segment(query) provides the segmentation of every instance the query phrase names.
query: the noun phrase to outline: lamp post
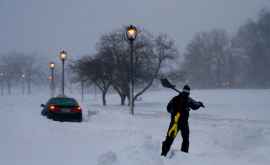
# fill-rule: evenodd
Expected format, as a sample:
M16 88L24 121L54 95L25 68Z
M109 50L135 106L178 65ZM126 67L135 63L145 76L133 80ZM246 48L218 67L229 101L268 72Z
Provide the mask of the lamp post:
M136 39L137 35L137 28L133 25L131 25L127 27L126 32L127 39L129 40L130 50L130 72L129 76L130 92L130 111L133 116L134 114L134 68L133 64L134 48L134 40Z
M24 72L21 76L22 80L22 93L24 96L25 92L25 75Z
M65 81L64 83L65 80L64 77L64 68L65 70L64 65L65 61L67 57L67 52L63 50L63 51L60 52L59 57L62 62L62 94L64 97L65 92L64 94Z
M51 93L51 97L54 97L55 95L55 89L54 76L55 78L54 73L55 63L51 62L49 64L50 71L51 69L51 74L49 80L50 78L50 83Z

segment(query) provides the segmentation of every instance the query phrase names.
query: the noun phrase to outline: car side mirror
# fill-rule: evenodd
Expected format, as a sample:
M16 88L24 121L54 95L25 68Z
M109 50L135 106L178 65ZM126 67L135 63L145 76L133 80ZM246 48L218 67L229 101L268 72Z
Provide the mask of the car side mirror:
M43 104L39 105L44 108L46 106Z

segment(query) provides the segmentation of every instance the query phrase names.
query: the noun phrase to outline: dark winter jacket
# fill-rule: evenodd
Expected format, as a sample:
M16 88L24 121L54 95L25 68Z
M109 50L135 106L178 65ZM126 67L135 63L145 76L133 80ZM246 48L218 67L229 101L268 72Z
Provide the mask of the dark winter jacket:
M167 106L167 111L172 114L172 118L177 114L175 113L180 112L181 116L180 117L180 121L184 122L188 122L189 114L190 109L195 110L196 110L203 106L202 102L200 102L196 101L191 98L180 93L180 94L176 96L171 99Z

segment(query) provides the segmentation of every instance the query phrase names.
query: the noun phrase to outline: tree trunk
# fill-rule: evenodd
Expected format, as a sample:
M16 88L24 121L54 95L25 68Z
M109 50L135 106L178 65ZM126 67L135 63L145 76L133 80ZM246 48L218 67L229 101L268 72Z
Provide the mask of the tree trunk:
M133 99L134 99L134 103L136 99L137 101L137 98L141 95L152 86L153 83L155 78L158 76L159 70L160 70L162 61L159 61L158 66L156 69L154 76L152 78L146 86L139 92L135 95Z
M2 79L1 82L1 96L4 96L4 83Z
M119 96L121 97L121 105L124 106L125 104L126 96L124 95Z
M7 83L8 90L8 94L11 95L11 82L9 80Z
M30 71L29 76L29 77L27 81L27 91L29 96L31 93L31 89L32 83L31 85L32 81L32 76L31 78L32 75Z
M27 92L29 96L31 93L31 80L29 80L27 84Z
M107 91L102 91L102 100L103 106L106 106L107 105L106 100L106 95Z
M125 94L122 92L121 91L118 87L114 86L114 88L120 97L121 101L121 105L124 106L125 104L126 98L127 98Z
M106 95L109 89L110 85L111 84L104 84L104 83L101 85L97 83L95 83L98 88L102 91L102 102L103 106L106 106L107 104L106 99Z
M130 96L129 95L127 96L128 102L128 106L130 106L131 102Z

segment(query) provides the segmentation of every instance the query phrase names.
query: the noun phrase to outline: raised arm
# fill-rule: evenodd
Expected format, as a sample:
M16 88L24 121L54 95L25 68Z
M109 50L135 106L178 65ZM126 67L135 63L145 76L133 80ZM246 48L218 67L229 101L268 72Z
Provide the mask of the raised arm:
M203 107L205 107L203 103L199 101L197 101L193 100L195 99L189 98L188 105L192 110L196 110L200 108L201 107L205 108Z

